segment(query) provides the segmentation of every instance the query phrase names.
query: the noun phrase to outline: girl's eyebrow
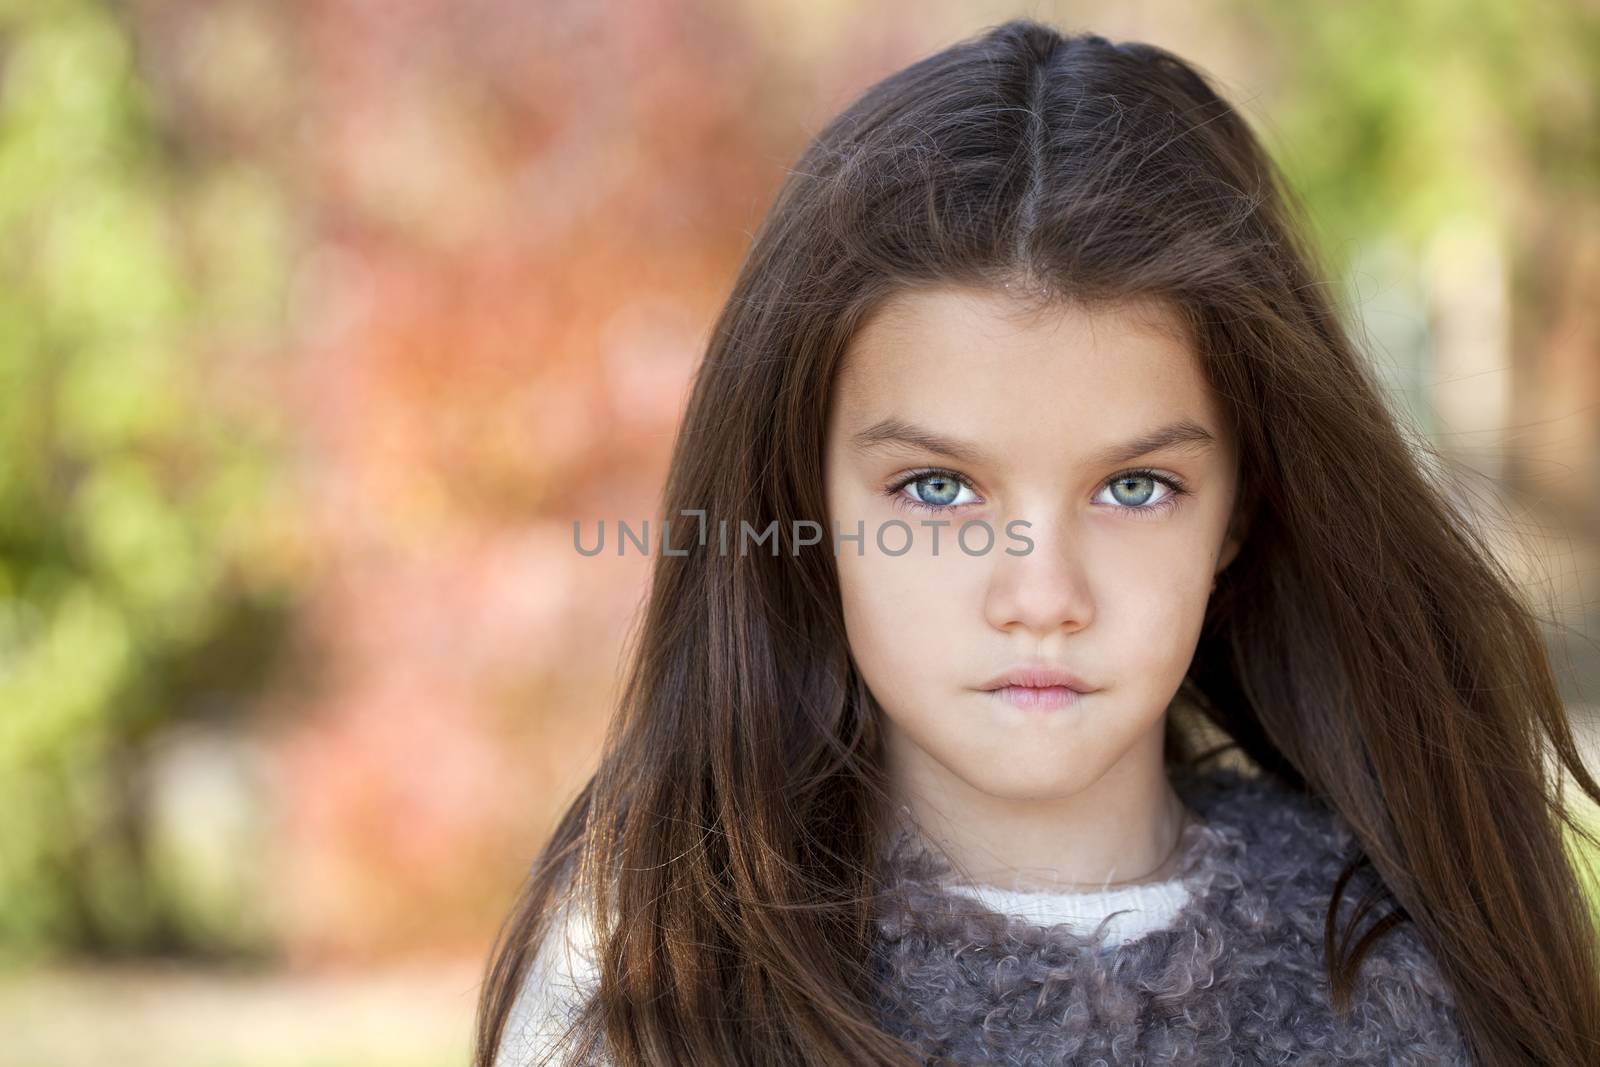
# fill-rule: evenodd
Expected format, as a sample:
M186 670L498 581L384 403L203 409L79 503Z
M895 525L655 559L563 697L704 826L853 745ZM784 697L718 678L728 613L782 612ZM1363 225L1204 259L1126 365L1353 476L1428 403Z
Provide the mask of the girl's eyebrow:
M885 451L886 447L898 444L938 453L963 463L981 465L987 462L986 454L976 446L932 431L895 417L888 417L854 434L852 440L855 449L862 452Z
M983 465L989 460L982 449L970 443L946 436L894 417L888 417L856 433L850 438L855 448L862 452L881 451L887 446L904 445L937 453L966 464ZM1153 452L1175 448L1197 453L1212 449L1217 443L1216 435L1196 420L1185 418L1145 433L1129 441L1106 447L1091 456L1089 462L1095 466L1128 462Z

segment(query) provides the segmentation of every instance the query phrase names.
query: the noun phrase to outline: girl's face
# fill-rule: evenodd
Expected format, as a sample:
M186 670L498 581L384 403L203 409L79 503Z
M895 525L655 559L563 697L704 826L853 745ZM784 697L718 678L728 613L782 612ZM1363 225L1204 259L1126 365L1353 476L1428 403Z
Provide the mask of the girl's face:
M1214 577L1238 549L1227 529L1236 494L1235 443L1171 312L1147 304L1091 313L1056 306L1038 318L1023 318L1005 293L944 288L900 293L878 309L852 340L831 403L826 450L827 536L865 534L839 543L837 562L849 644L857 667L884 712L890 775L899 788L936 801L1061 801L1102 780L1149 784L1160 771L1163 717L1191 662ZM1065 669L1094 689L1067 706L1022 706L984 688L1001 672L1030 665Z

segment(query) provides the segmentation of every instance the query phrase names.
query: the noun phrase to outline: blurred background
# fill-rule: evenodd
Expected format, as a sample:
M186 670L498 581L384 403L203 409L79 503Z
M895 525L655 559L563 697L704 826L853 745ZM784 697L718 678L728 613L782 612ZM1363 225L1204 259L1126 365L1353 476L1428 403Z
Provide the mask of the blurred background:
M576 555L572 521L652 514L688 379L749 239L787 167L821 125L870 83L922 55L1015 14L1170 47L1212 74L1253 123L1309 201L1356 331L1409 425L1449 455L1452 480L1546 620L1553 662L1581 723L1600 709L1600 8L1547 0L1292 4L1226 1L1004 4L931 0L575 3L516 0L0 0L0 1008L0 1065L441 1065L465 1062L481 964L524 870L593 765L648 561Z

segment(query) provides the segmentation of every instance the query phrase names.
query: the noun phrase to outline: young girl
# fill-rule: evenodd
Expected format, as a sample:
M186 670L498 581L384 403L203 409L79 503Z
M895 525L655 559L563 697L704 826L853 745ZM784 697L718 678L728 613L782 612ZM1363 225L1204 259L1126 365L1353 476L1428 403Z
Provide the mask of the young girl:
M1170 52L1016 20L913 64L870 89L818 135L786 180L715 327L672 458L648 608L603 759L539 858L493 953L480 1003L475 1064L1388 1064L1571 1065L1600 1062L1598 941L1564 843L1563 771L1597 801L1600 788L1583 768L1533 619L1487 546L1431 480L1338 318L1296 200L1243 119Z

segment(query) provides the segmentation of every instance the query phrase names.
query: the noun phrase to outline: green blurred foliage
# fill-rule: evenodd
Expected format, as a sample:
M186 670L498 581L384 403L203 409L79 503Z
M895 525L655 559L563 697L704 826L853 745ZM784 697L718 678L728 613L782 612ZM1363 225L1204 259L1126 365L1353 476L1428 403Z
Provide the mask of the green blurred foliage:
M291 596L271 565L275 430L265 420L229 412L207 387L205 324L218 314L241 320L240 288L271 300L282 268L281 225L266 187L233 173L186 188L168 161L116 7L74 0L0 7L0 434L0 850L0 953L15 958L60 949L118 952L228 948L260 936L248 922L202 922L156 867L146 835L143 748L167 723L227 713L260 684L282 639ZM231 218L227 261L198 270L192 250L220 211Z
M1581 835L1568 830L1565 837L1579 873L1580 881L1588 895L1597 932L1600 932L1600 850ZM1573 790L1579 820L1588 832L1600 839L1600 809L1580 794Z
M1479 0L1286 4L1231 0L1229 15L1256 40L1267 64L1277 66L1281 94L1271 103L1266 141L1327 236L1330 265L1341 274L1359 237L1392 236L1416 247L1451 217L1468 216L1510 222L1514 195L1580 194L1592 197L1600 174L1600 115L1593 84L1600 65L1600 19L1593 5L1541 0L1510 4Z

